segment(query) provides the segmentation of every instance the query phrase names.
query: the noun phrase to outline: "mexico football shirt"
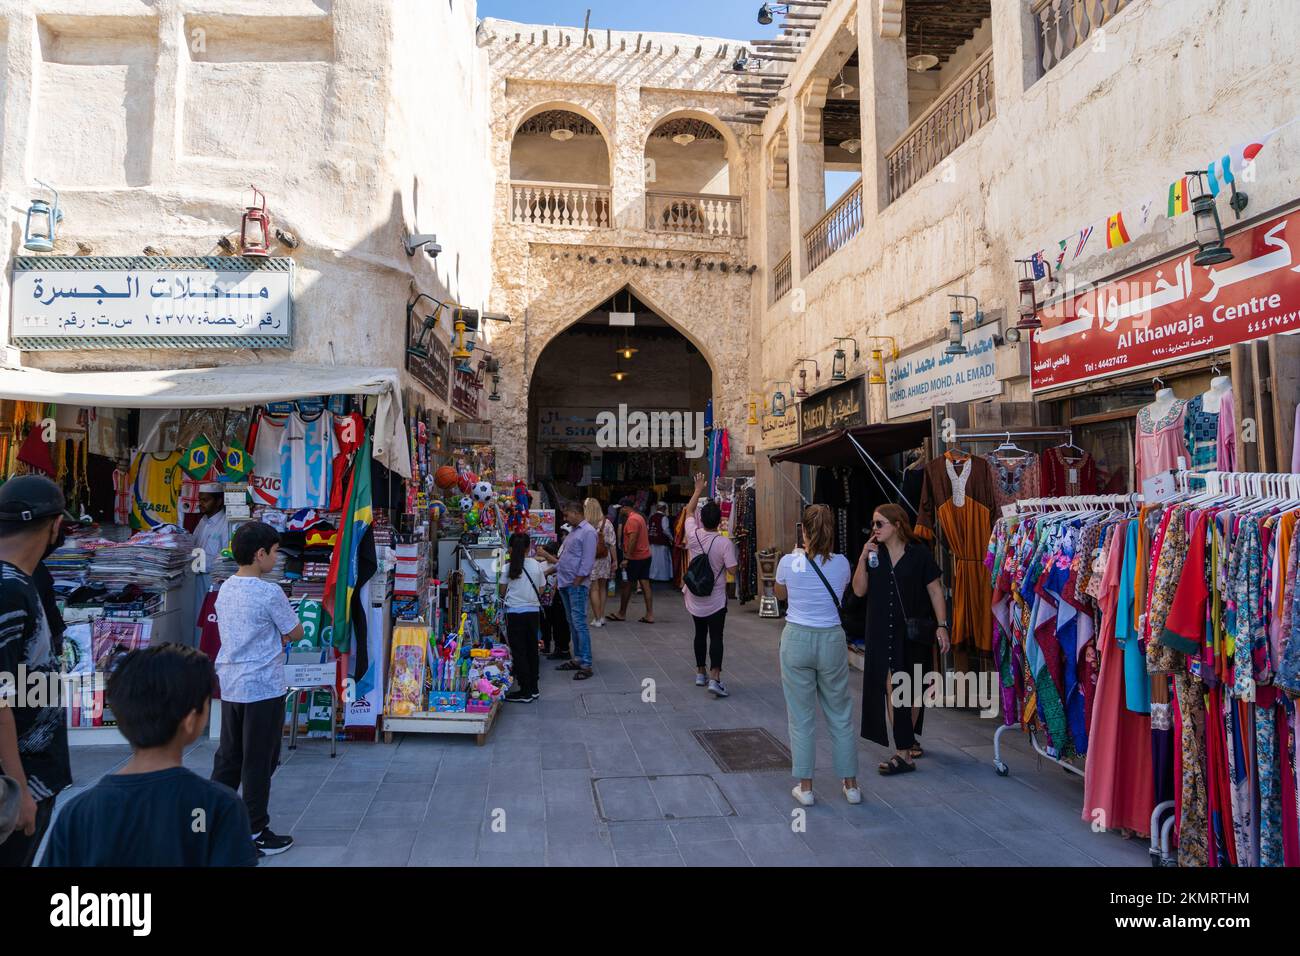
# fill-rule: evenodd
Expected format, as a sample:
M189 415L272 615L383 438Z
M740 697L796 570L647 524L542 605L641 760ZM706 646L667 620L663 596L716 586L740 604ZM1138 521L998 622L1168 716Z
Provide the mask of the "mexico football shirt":
M274 417L263 413L256 421L251 439L253 468L249 483L255 503L274 508L282 507L283 484L282 479L281 446L287 419Z

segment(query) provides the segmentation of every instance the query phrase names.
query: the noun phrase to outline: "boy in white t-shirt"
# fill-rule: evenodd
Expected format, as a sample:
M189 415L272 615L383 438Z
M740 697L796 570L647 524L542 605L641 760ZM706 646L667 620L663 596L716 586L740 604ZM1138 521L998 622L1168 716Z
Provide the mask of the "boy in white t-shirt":
M247 522L238 528L230 546L240 571L223 583L215 603L222 645L215 662L221 692L222 720L220 744L214 758L212 780L242 791L259 855L273 855L286 851L294 844L291 837L274 834L269 828L268 806L272 773L278 764L285 710L284 646L303 638L303 629L282 588L260 578L275 567L279 545L279 533L263 522Z

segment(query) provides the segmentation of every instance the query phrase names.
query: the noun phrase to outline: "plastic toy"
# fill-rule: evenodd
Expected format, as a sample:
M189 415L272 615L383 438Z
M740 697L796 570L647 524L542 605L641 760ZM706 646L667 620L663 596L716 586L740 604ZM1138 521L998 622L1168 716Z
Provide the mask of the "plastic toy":
M459 509L463 512L468 513L472 511L474 506L474 500L466 494L459 499Z
M439 499L430 502L430 511L435 521L441 522L447 511L447 507L444 501Z
M459 477L455 469L447 465L438 468L435 473L434 478L436 484L439 489L448 490L457 486Z
M491 483L486 481L479 481L473 487L472 493L475 500L481 503L486 503L492 499L494 492Z

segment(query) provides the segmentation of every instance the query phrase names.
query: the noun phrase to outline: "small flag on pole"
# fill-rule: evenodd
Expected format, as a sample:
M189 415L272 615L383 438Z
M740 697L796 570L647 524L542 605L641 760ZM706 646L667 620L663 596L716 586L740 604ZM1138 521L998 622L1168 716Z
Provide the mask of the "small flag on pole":
M1061 239L1058 244L1059 251L1056 260L1055 265L1057 270L1061 269L1066 255L1067 253L1068 239Z
M1077 260L1082 256L1086 246L1094 231L1095 227L1091 224L1080 229L1078 235L1074 253L1072 259Z

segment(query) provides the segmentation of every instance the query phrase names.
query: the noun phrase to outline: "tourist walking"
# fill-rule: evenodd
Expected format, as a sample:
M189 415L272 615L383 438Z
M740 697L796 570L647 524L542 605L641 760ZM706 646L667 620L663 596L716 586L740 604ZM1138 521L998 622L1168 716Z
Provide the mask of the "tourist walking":
M543 608L541 623L541 634L542 652L550 661L568 661L572 657L570 649L571 638L564 601L558 596L558 587L549 606ZM537 556L544 564L544 574L550 576L556 574L556 566L568 533L567 525L557 528L557 541L542 544L536 551Z
M609 615L609 620L624 621L634 588L643 594L646 608L645 614L637 621L647 624L654 624L652 589L650 578L651 551L649 546L648 529L645 519L633 506L631 497L623 499L620 505L620 514L623 524L623 566L627 579L623 582L618 613Z
M718 532L722 512L717 502L707 501L697 509L700 498L707 486L707 478L701 473L695 476L694 493L686 507L685 532L692 568L699 556L704 556L711 579L709 590L702 595L691 587L697 584L696 573L688 570L682 589L686 608L693 618L695 630L694 647L697 670L696 686L704 686L719 699L729 695L721 679L723 652L723 634L727 610L726 571L735 571L738 561L734 544ZM706 654L710 670L706 679Z
M589 600L591 612L591 626L603 628L609 581L612 576L615 559L617 538L613 524L606 516L598 500L594 498L587 498L584 503L585 520L596 530L596 551L592 570Z
M846 636L840 623L840 601L850 581L851 567L842 554L832 554L834 542L834 519L828 505L816 504L804 509L804 547L782 557L776 570L775 591L778 598L788 600L787 621L780 642L781 677L787 705L793 776L800 780L791 793L804 807L814 804L812 785L815 766L815 726L818 701L831 736L833 765L847 800L855 805L863 799L856 778L858 764L856 742L852 726L852 700L849 692Z
M674 577L672 556L673 534L673 526L668 514L668 506L666 502L659 502L649 520L649 536L651 555L650 580L655 581L671 581Z
M512 702L531 702L539 699L538 676L539 667L538 634L542 607L541 588L544 581L544 568L537 560L527 556L532 541L526 533L516 532L509 537L509 560L506 578L499 586L505 610L507 641L511 651L514 677L518 686L504 696L506 700Z
M861 737L889 747L887 714L891 708L895 754L878 767L883 776L914 771L914 761L925 753L917 740L922 731L924 708L920 706L922 675L932 667L934 641L946 652L950 641L940 571L929 549L915 535L905 510L895 503L878 506L872 520L872 533L864 546L853 577L853 593L866 598L866 641L863 681ZM900 687L892 686L897 673Z

